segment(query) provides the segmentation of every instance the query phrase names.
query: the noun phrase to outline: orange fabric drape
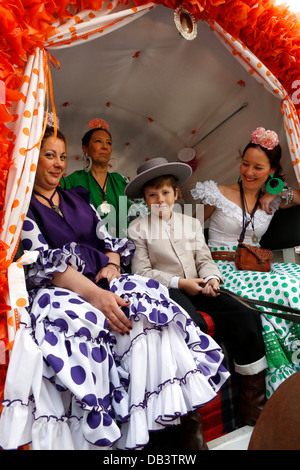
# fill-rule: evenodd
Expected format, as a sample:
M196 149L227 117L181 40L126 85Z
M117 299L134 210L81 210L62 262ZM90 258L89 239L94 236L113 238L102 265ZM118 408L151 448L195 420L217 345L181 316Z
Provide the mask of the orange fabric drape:
M10 265L16 252L25 216L29 205L35 176L40 144L46 122L44 118L45 98L47 97L46 118L50 100L54 116L54 124L56 124L55 109L52 88L51 73L49 67L49 60L54 66L59 68L59 65L54 57L46 49L56 47L69 47L83 41L83 37L97 37L103 33L103 28L108 33L140 16L154 7L153 2L139 7L127 8L113 13L113 7L119 7L119 2L114 0L114 3L98 12L82 11L78 13L76 17L71 17L65 24L55 29L56 34L52 36L50 41L46 41L43 49L37 48L34 54L29 56L23 78L23 84L20 90L21 96L16 111L13 129L14 148L12 154L12 163L8 175L4 210L5 214L2 228L1 239L7 247L6 255ZM13 340L18 324L17 308L26 305L26 293L23 289L18 298L14 295L9 295L11 308L8 312L8 336L10 344ZM8 290L15 289L13 277ZM78 35L73 35L78 29Z
M290 97L284 87L265 65L238 39L234 37L227 32L215 21L207 19L207 22L212 30L224 45L235 57L244 68L263 86L276 97L281 100L281 109L285 125L285 131L291 158L294 169L299 186L300 186L300 127L299 120L296 109Z

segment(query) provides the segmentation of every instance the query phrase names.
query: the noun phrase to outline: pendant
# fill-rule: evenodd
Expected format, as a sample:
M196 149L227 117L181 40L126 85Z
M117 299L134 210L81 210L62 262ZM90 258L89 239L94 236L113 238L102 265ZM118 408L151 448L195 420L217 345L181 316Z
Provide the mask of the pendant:
M255 233L253 233L252 238L253 243L258 243L258 238Z
M108 214L110 212L111 208L110 209L110 204L105 201L103 201L100 206L100 210L102 214Z
M63 217L63 215L58 205L52 204L52 209L56 212L61 216Z

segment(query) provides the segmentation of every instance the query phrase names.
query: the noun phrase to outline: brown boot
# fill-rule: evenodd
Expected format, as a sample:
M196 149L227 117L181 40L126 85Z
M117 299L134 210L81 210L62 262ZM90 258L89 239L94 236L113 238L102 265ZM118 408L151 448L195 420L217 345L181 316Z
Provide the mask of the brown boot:
M241 387L240 392L240 411L243 422L251 426L254 426L266 402L266 396L265 375L264 371L254 375L240 375L240 383Z
M201 414L197 411L190 412L181 418L181 424L180 428L181 436L182 450L208 450L208 447L205 441L203 430L203 424Z
M165 429L154 432L153 431L149 433L149 443L143 449L149 453L153 452L154 453L160 452L163 453L178 452L181 446L180 439L180 431L181 425L175 426L167 426Z

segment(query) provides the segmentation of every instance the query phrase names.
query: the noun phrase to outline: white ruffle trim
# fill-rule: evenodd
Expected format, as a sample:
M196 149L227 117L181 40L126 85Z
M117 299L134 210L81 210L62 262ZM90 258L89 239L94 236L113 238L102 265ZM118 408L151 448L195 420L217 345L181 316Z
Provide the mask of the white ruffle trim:
M59 418L52 416L43 416L35 421L33 404L25 405L17 401L12 403L8 407L4 407L1 417L0 437L1 447L6 450L13 450L31 443L31 450L106 450L111 447L106 446L97 446L90 444L83 434L82 420L75 417L71 418L63 417ZM103 426L102 433L105 438L111 437L113 442L120 438L120 433L117 427L114 436L107 436L107 429Z
M120 376L130 376L128 394L129 398L130 420L119 427L115 425L106 427L104 419L95 432L85 423L88 413L73 402L70 417L66 416L66 404L70 403L69 392L59 392L51 382L43 377L42 368L43 359L41 351L33 341L27 328L21 327L16 336L13 351L15 367L8 371L7 382L6 401L0 421L0 445L6 449L13 449L32 442L32 448L53 450L93 448L104 449L114 444L118 449L132 449L145 446L149 439L149 431L158 430L167 425L179 424L181 416L204 405L215 397L217 392L230 375L222 365L224 355L214 339L200 332L184 313L179 311L167 324L153 326L146 315L140 314L134 320L135 327L131 332L129 337L120 335L114 348ZM97 443L97 447L90 442Z
M215 398L216 394L199 371L189 373L184 381L171 381L163 385L162 390L158 393L152 393L145 403L141 403L137 406L132 406L130 420L121 426L122 438L117 426L113 429L103 426L101 430L102 439L112 442L116 442L114 449L134 449L145 446L149 440L149 431L155 431L163 429L167 425L180 425L180 416L186 415L190 411L196 409ZM84 425L85 415L81 418L76 417L66 418L68 417L41 416L36 420L34 416L34 408L31 401L27 406L16 400L8 406L4 407L1 418L0 441L3 449L11 450L32 442L32 450L103 450L112 448L104 445L96 446L89 442L89 437L86 431L90 429Z
M149 323L146 317L140 316L135 328L135 338L131 338L131 348L126 350L119 338L114 349L119 354L120 366L130 374L131 378L129 390L130 398L130 420L121 426L123 436L116 444L117 449L132 449L146 445L149 438L148 431L157 431L168 425L175 425L180 423L180 417L204 405L216 397L217 392L230 375L222 365L223 353L213 339L206 335L202 336L203 345L201 349L201 337L197 335L194 327L186 325L182 322L183 328L178 328L175 321L168 323L168 328L154 329L149 329ZM187 343L181 340L186 334L189 339Z
M200 199L203 204L217 207L217 208L222 210L224 213L230 217L235 217L241 224L242 220L242 209L234 203L225 197L220 191L218 187L217 183L212 180L210 180L203 182L197 182L196 187L190 191L195 200ZM263 209L258 209L255 214L255 220L256 226L260 226L270 221L274 214L267 214ZM272 204L272 208L276 211L279 207L280 201L277 197Z
M0 444L2 449L11 450L18 448L20 446L29 444L32 440L32 436L31 432L34 422L33 414L34 408L32 402L28 404L23 404L19 401L15 401L10 404L10 406L4 406L1 414L0 437Z
M53 274L59 272L65 272L69 265L71 266L79 272L84 272L85 263L81 260L80 253L80 249L78 243L72 242L65 245L61 248L55 249L39 250L39 256L36 262L30 265L28 272L27 280L29 285L36 287L44 285L49 285L49 280L53 279Z
M180 425L180 417L185 415L189 412L199 408L213 399L216 395L211 388L208 388L205 378L197 371L195 374L191 373L186 379L185 383L169 383L165 384L162 391L158 394L154 394L148 399L146 408L142 404L136 407L132 407L130 421L124 424L121 429L123 435L116 445L116 449L132 449L145 446L149 440L149 435L147 431L158 431L167 426Z
M142 403L140 406L132 407L130 421L122 425L121 430L123 435L120 440L116 443L115 448L120 450L125 449L129 450L145 446L149 440L149 436L148 431L158 431L169 425L180 425L180 417L185 415L189 412L199 408L213 399L216 395L212 389L208 386L205 378L198 372L194 373L190 373L186 379L185 383L166 383L160 393L151 395L148 400L145 407Z

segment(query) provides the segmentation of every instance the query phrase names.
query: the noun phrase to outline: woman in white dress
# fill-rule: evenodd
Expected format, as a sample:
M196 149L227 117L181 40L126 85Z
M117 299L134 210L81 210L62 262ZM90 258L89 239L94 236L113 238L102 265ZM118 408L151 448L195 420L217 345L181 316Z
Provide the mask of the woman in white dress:
M224 278L224 287L241 296L258 299L298 308L300 307L300 266L292 263L271 263L271 272L246 271L236 270L234 257L239 239L244 237L244 243L259 247L260 239L268 228L274 213L280 207L286 207L299 202L299 192L283 186L281 175L281 150L277 134L273 131L267 131L263 128L258 128L252 133L251 141L243 151L240 167L240 182L229 185L219 185L213 181L198 182L192 192L194 199L199 200L205 205L204 212L205 220L209 219L209 234L208 245L217 264ZM262 327L268 365L266 372L267 399L284 380L300 368L300 325L268 314L261 314ZM269 204L272 199L271 210Z

